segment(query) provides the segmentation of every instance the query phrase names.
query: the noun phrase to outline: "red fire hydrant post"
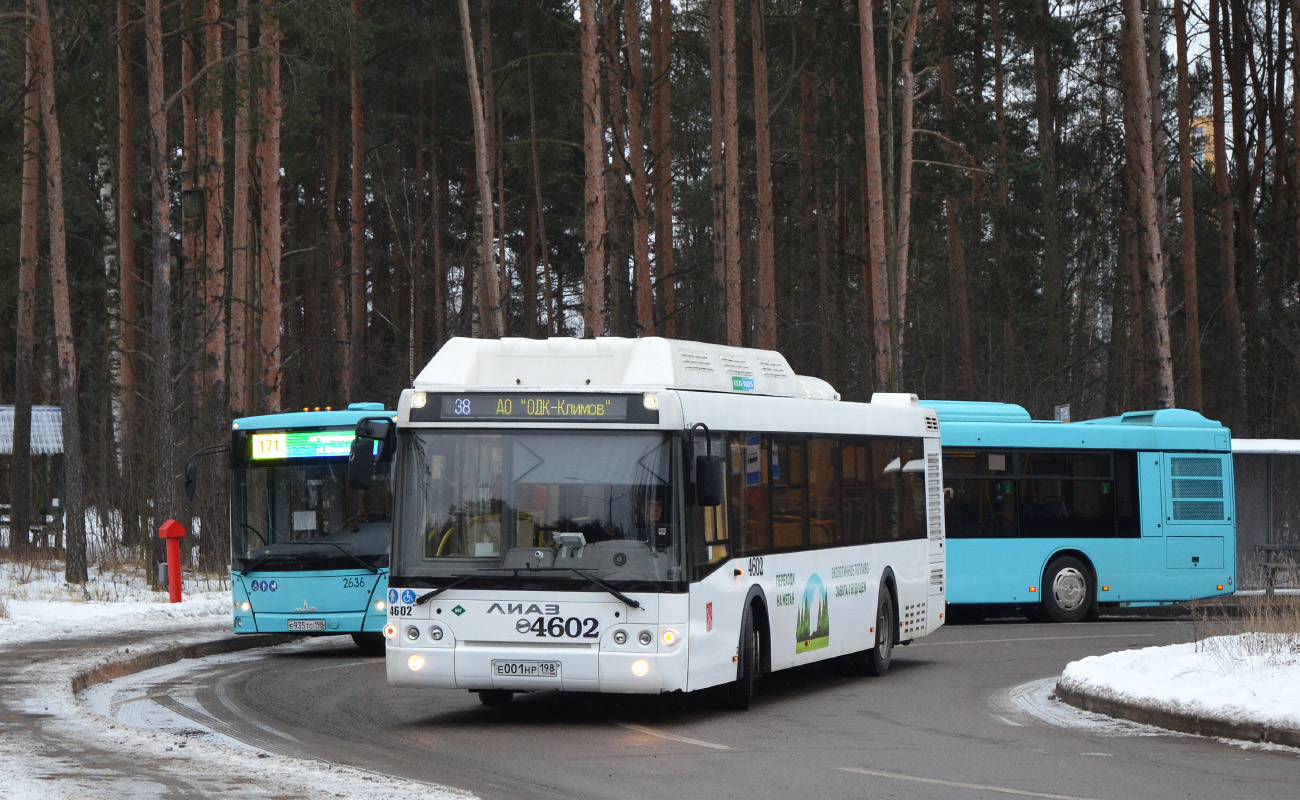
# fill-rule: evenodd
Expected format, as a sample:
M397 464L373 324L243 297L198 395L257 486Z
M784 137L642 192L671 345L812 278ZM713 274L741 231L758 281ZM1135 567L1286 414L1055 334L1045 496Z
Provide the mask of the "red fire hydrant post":
M169 603L181 603L181 569L180 538L185 536L185 529L176 519L169 519L160 526L159 535L167 541L167 553L169 596Z

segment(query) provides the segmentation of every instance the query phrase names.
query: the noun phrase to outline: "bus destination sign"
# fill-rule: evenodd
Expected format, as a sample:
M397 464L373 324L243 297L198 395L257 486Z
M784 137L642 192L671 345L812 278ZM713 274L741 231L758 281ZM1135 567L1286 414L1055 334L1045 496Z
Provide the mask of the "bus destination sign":
M658 411L644 408L639 395L611 394L466 393L458 394L428 395L424 408L411 408L411 421L516 421L610 423L658 423Z
M312 431L296 431L256 434L251 435L251 461L310 457L345 457L349 455L355 432L351 429L338 430Z

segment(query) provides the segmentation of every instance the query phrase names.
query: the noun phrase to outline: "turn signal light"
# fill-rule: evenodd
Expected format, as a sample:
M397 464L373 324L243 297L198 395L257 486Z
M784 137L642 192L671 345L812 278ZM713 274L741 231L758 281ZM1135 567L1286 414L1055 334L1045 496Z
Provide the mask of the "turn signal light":
M391 640L395 638L397 631L396 624L390 623L385 625L383 632L384 638Z
M668 646L672 646L676 644L678 640L678 635L673 629L665 629L661 634L664 644Z
M1030 586L1028 590L1030 593L1034 593L1038 590L1036 586Z

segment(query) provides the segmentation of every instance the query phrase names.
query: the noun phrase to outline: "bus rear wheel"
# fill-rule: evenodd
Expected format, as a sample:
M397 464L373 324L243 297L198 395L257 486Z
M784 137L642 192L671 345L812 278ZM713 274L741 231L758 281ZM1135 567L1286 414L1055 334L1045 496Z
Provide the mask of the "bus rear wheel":
M724 700L727 707L736 710L746 710L751 707L761 669L761 654L762 650L761 635L753 620L752 606L746 608L742 620L737 656L737 679L726 687Z
M506 690L481 690L477 692L481 704L487 707L500 707L508 704L513 700L514 692Z
M1052 561L1045 570L1042 586L1042 598L1044 610L1052 620L1063 623L1078 622L1088 614L1093 605L1093 590L1091 574L1080 560L1071 556L1063 556Z
M875 645L867 652L864 667L868 675L885 676L892 662L892 653L895 641L897 626L895 621L892 596L886 587L881 587L876 618L876 626Z

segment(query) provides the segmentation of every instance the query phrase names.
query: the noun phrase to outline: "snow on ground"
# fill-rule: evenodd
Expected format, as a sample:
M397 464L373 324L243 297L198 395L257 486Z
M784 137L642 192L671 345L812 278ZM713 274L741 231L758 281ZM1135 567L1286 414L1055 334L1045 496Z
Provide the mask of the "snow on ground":
M1300 635L1276 633L1246 633L1209 637L1193 643L1136 649L1089 657L1067 664L1061 678L1061 686L1118 701L1139 703L1174 712L1226 720L1257 722L1280 728L1300 730Z
M30 689L21 710L42 717L40 732L4 730L15 723L0 721L0 773L5 785L0 795L27 800L63 800L67 798L160 798L174 796L179 784L195 796L238 794L246 798L325 797L389 800L394 796L418 800L449 800L468 796L446 788L395 779L339 765L269 754L250 755L249 748L205 738L183 737L166 730L139 730L105 719L72 695L72 678L105 663L117 654L93 649L78 656L56 659L40 665L34 686L23 686L18 679L6 686L6 694ZM63 579L61 563L47 568L0 562L0 652L37 643L100 634L143 633L144 646L132 646L132 652L211 639L230 630L229 588L219 588L220 580L195 585L180 604L169 604L167 592L153 592L138 578L125 577L131 570L92 571L85 589L70 589ZM122 774L103 764L102 753L119 754L129 764L153 763L147 774Z
M1069 663L1060 680L1075 688L1124 700L1156 704L1169 709L1300 729L1300 636L1284 634L1243 634L1205 638L1196 643L1122 651ZM127 570L94 570L86 589L70 589L63 579L61 565L46 568L0 562L0 648L22 647L26 643L94 633L155 632L159 641L198 641L229 630L229 589L219 579L201 583L194 579L181 604L168 604L166 593L150 590ZM176 736L115 726L71 695L72 677L103 662L107 653L93 653L48 666L47 690L37 710L56 716L70 737L106 748L130 748L146 757L174 758L176 747L185 747L195 774L240 774L268 791L359 798L448 798L464 796L448 790L378 776L345 767L272 755L251 759L247 749L208 739L178 743ZM97 793L86 770L70 767L68 760L37 757L16 736L0 737L0 771L12 796L42 800L69 797L150 796L130 779L118 780L110 791Z

